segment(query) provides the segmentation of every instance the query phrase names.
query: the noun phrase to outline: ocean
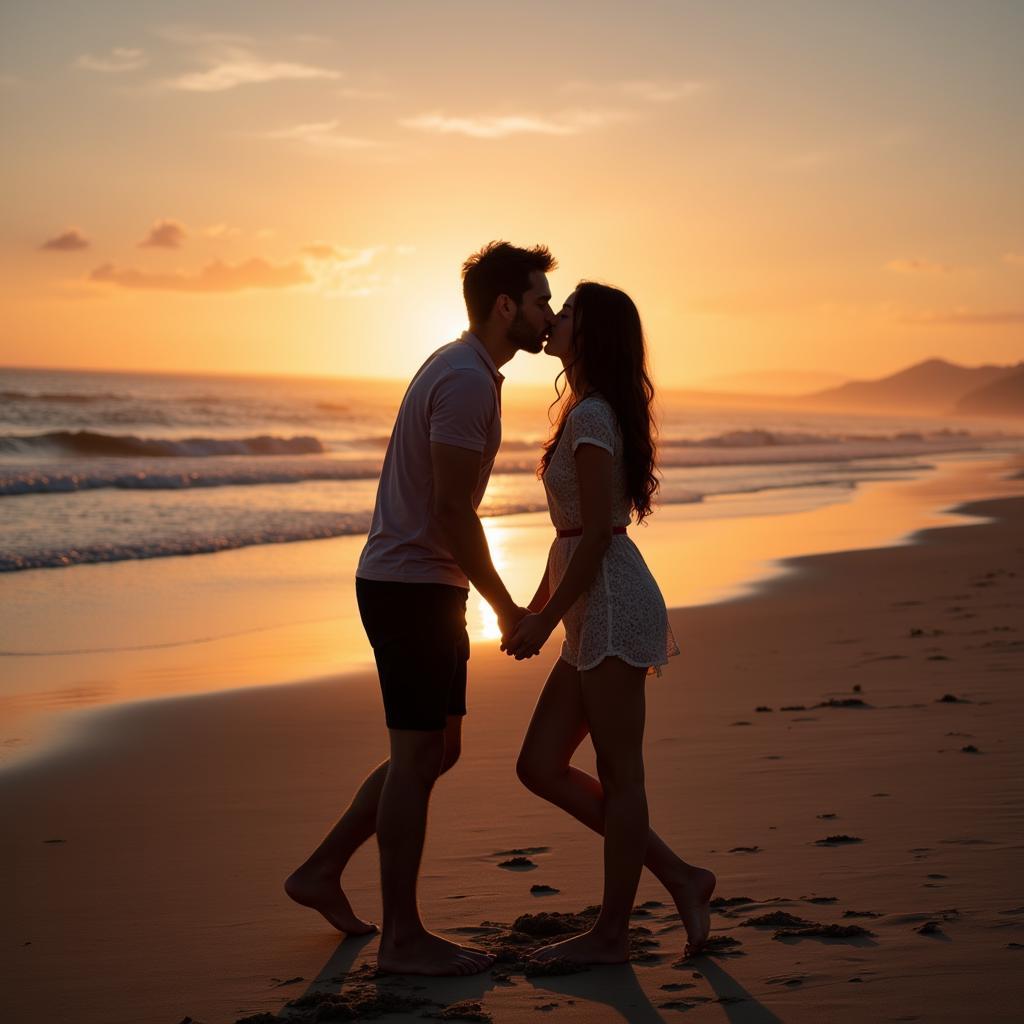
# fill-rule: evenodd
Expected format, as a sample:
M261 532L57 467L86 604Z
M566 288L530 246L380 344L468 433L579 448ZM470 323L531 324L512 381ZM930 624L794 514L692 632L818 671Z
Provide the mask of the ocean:
M372 512L377 478L405 382L9 368L0 370L0 572L64 568L78 564L201 554L227 549L366 533ZM962 451L1012 452L1024 449L1019 423L870 416L745 407L696 406L666 392L659 398L661 485L659 501L664 505L700 502L712 495L767 493L781 488L820 496L823 488L839 500L860 482L927 471L930 455ZM544 495L534 470L549 427L547 406L554 394L507 384L503 400L503 445L480 513L495 516L544 510Z

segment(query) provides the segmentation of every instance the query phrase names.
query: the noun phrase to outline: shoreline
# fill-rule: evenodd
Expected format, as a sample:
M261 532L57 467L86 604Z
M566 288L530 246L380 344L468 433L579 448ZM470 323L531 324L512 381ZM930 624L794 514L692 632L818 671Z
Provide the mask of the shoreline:
M159 642L63 654L9 655L14 692L0 697L9 735L0 738L0 773L49 757L88 732L107 710L162 699L357 678L373 667L347 582L363 538L339 538L306 543L295 576L304 590L301 617L289 590L274 592L282 569L279 546L252 549L249 555L231 552L211 570L225 574L214 594L231 593L239 607L225 623L239 627L226 635ZM796 500L780 490L774 509L764 497L720 496L716 508L683 505L664 508L638 539L646 561L653 566L671 610L730 601L749 592L758 592L789 574L802 556L912 543L913 532L934 523L965 521L945 504L970 495L1024 492L1012 472L1023 463L1020 456L993 459L954 457L916 476L863 482L838 501L831 491L813 505L804 489ZM116 563L91 567L94 621L126 622L136 593L160 589L161 600L143 630L208 624L180 595L193 594L201 568L193 559L178 559L178 577L147 576L151 563ZM514 593L531 591L546 555L550 527L546 515L538 513L486 521L495 563ZM470 599L469 624L475 650L499 639L495 617L474 591ZM110 592L122 605L100 604ZM25 684L15 678L15 667L27 674ZM672 574L667 568L678 561L686 567ZM313 617L328 607L335 615ZM255 626L249 617L259 604Z
M231 553L211 566L216 594L225 593L235 602L225 626L255 625L204 638L194 636L221 610L206 603L196 608L189 603L209 583L196 559L177 559L172 577L147 571L152 563L116 563L82 568L91 575L90 615L79 632L90 639L104 623L119 623L152 643L68 653L8 654L8 690L0 698L7 736L0 736L0 772L49 757L93 727L95 716L120 707L184 696L354 679L374 667L348 585L362 538L306 542L294 570L277 546ZM911 544L914 531L939 522L965 523L966 516L953 514L946 503L964 502L965 496L1024 493L1013 472L1024 463L1020 457L991 459L953 457L916 476L864 481L838 502L830 489L814 503L804 487L795 498L778 489L773 507L762 495L721 497L714 503L664 508L637 540L673 610L727 601L768 588L791 572L794 560L819 554ZM543 513L487 519L486 526L495 562L513 593L532 591L548 550L550 523ZM474 591L467 616L475 650L498 641L497 620ZM38 599L38 623L47 635L51 616L45 587ZM295 585L276 591L283 570L296 573ZM170 643L167 629L193 631L193 636ZM56 616L69 621L80 608L74 604ZM304 590L301 605L290 594L298 585ZM241 589L264 597L238 600ZM686 568L675 572L662 568L682 561ZM145 592L153 593L152 608L145 608Z
M1024 802L1024 703L1016 685L1024 640L1016 624L1024 601L1024 496L965 502L958 513L983 521L927 528L900 546L805 556L766 589L670 613L683 653L648 690L647 764L652 823L684 857L719 873L718 896L752 901L713 912L713 934L736 937L736 951L674 967L682 941L666 910L653 907L641 921L653 930L652 961L561 978L473 978L381 983L381 992L421 993L439 1003L479 999L498 1024L532 1021L541 1005L568 1021L659 1020L672 1001L717 1015L737 999L761 1019L858 1021L902 1014L953 1022L967 1001L992 1020L1020 996L1011 941L1024 942L1024 910L1014 895ZM3 844L3 868L18 880L6 929L5 985L16 1018L50 1017L73 1002L81 1024L193 1019L212 1024L279 1009L294 995L347 990L373 956L377 941L340 943L319 917L286 900L279 882L326 830L360 778L381 756L385 739L374 678L366 673L363 686L337 686L334 680L236 690L106 709L91 741L38 763L0 774L0 798L13 825ZM514 778L514 755L551 656L519 664L492 652L474 650L463 762L437 786L424 861L420 896L430 926L449 931L545 910L576 911L600 898L600 846L595 836L524 791ZM776 909L826 922L869 910L872 938L774 940L745 920ZM375 851L370 843L354 858L345 877L355 905L379 920ZM498 869L499 850L544 845L525 875ZM825 850L816 841L830 833L849 833L862 841ZM636 902L666 899L646 874ZM561 892L541 899L528 893L532 882L554 885ZM867 707L828 706L856 695ZM928 920L938 921L935 936L916 932ZM592 768L589 747L575 761Z

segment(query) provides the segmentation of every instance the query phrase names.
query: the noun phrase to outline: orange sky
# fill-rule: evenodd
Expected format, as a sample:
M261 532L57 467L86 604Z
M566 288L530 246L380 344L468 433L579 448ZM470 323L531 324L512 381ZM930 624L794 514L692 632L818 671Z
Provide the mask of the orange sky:
M1024 145L1022 141L1024 4L1001 3L761 1L746 3L388 3L357 11L340 4L138 3L7 5L0 17L0 99L5 137L1 365L408 377L425 354L464 327L458 265L489 238L550 245L562 266L551 278L557 302L584 276L614 283L632 293L646 322L656 375L664 386L691 387L714 377L776 369L877 377L932 354L970 364L1024 359ZM537 384L552 376L548 361L519 359L508 377Z

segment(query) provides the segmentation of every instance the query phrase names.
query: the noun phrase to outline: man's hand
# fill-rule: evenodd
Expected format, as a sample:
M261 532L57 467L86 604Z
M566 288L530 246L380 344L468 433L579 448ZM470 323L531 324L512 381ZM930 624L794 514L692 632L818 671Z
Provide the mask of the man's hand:
M530 613L528 609L515 605L511 605L510 607L496 613L501 634L502 640L502 650L505 650L505 642L519 622Z
M503 637L502 650L519 660L537 655L550 636L554 626L544 613L528 614L519 621L509 637Z

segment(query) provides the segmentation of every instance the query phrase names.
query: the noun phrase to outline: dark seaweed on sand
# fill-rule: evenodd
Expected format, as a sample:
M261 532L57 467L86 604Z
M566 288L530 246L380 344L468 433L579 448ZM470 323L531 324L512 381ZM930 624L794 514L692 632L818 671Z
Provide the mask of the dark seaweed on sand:
M750 918L742 922L740 926L749 926L762 927L766 926L779 927L787 926L792 927L807 927L814 926L815 922L790 914L784 911L775 911L770 913Z
M285 1005L291 1010L301 1011L298 1015L291 1013L284 1019L301 1022L338 1021L358 1021L375 1018L387 1014L410 1013L435 1004L432 1000L416 996L402 995L382 989L372 983L360 982L340 992L311 992L290 1001ZM269 1021L282 1019L269 1016Z
M709 907L713 909L734 906L741 904L758 902L748 897L736 896L738 897L713 897L709 903Z
M714 935L709 937L695 956L709 955L714 956L739 956L744 955L744 951L738 948L743 944L740 940L728 935ZM671 965L677 969L688 967L694 956L684 956Z
M509 868L514 868L537 867L536 863L524 856L515 856L499 863L498 867Z
M872 932L858 925L843 925L832 923L823 925L818 924L807 927L780 929L773 934L772 939L779 939L795 937L810 937L847 938L863 936L874 936Z
M462 1021L483 1022L483 1024L489 1024L493 1019L489 1013L484 1009L482 1003L476 1000L467 1000L447 1006L439 1011L425 1012L423 1017L445 1021Z

